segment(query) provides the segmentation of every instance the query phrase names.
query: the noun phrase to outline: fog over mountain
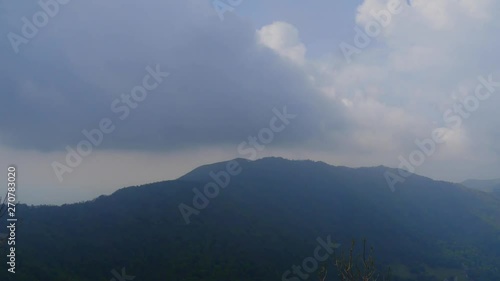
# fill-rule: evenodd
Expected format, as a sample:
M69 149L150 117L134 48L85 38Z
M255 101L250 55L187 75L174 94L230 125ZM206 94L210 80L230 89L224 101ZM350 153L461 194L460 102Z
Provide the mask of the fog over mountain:
M500 118L499 0L358 0L354 1L226 0L60 0L0 1L0 280L59 281L205 280L368 281L499 281L500 235Z
M500 75L498 68L498 17L494 16L500 4L492 0L470 0L410 1L369 0L338 3L319 1L313 5L287 1L233 1L233 7L222 1L191 0L181 1L84 1L46 0L39 2L0 1L0 31L4 36L0 43L0 96L0 165L18 164L29 177L20 177L28 203L48 203L73 202L79 199L64 190L74 190L83 201L90 195L109 194L122 186L175 178L202 164L240 157L255 159L272 156L323 161L330 164L357 167L383 165L397 168L417 150L425 154L424 162L416 158L415 172L433 178L457 182L473 178L496 178L500 169L497 110ZM274 109L282 111L284 107L296 117L267 144L261 142L257 154L241 153L238 146L270 125ZM80 145L84 155L78 165L67 160L67 156ZM424 142L432 139L437 129L440 137L433 150L422 148ZM31 193L48 195L34 198ZM103 132L102 141L95 130Z
M128 274L140 280L297 280L301 274L316 274L301 263L320 245L318 253L333 258L333 251L347 251L352 239L367 239L377 258L375 263L383 270L390 267L393 273L392 280L441 280L453 275L462 280L496 280L500 277L499 264L500 199L458 184L438 181L416 175L410 177L393 192L388 187L382 172L388 168L382 166L355 169L311 161L293 161L280 158L267 158L255 161L240 159L202 166L176 180L123 188L109 196L102 196L91 201L57 207L18 205L21 220L18 232L18 255L24 259L16 280L106 280L113 277L110 271L124 267ZM0 270L2 280L9 277L5 270ZM303 270L293 271L297 264Z

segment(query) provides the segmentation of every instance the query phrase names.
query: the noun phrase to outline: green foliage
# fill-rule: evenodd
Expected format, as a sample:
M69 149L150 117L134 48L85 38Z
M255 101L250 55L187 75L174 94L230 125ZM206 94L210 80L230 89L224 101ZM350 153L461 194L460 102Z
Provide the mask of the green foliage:
M316 238L330 235L343 245L362 234L377 251L377 265L383 268L401 263L415 272L404 276L391 276L392 281L443 280L448 274L439 279L437 269L462 270L463 265L467 265L467 273L476 281L500 280L498 248L500 250L499 227L492 218L500 218L500 201L494 197L452 184L415 176L410 177L392 194L383 175L385 168L351 169L307 161L289 161L272 158L242 163L243 173L231 178L231 183L197 215L192 216L192 224L186 225L178 209L180 203L192 204L193 188L201 188L212 179L207 174L217 168L205 167L203 172L188 175L178 180L121 189L110 196L103 196L88 202L59 206L17 206L17 216L23 220L17 230L16 244L18 257L16 281L87 281L111 280L111 270L124 267L139 280L181 280L185 281L240 280L281 280L283 273L293 265L307 257L316 246ZM10 280L4 260L6 248L0 250L0 280ZM372 264L368 258L358 265L362 273L369 274ZM339 260L338 266L345 269L346 261ZM330 268L330 279L337 277ZM5 227L0 221L0 230Z
M387 274L383 275L376 268L375 263L375 259L373 254L374 250L370 247L370 251L367 255L366 248L366 240L363 240L362 254L356 254L355 240L353 240L347 254L341 251L339 255L335 254L332 260L334 268L340 281L389 281L391 273L389 268ZM318 273L318 277L320 281L326 281L328 276L328 271L327 266L323 266Z

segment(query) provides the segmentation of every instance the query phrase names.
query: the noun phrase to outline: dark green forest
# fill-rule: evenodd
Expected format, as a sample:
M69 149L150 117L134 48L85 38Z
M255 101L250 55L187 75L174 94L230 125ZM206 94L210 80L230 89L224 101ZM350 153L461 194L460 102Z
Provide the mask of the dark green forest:
M413 174L393 192L388 188L384 175L387 167L359 168L334 167L321 162L287 160L279 158L266 158L255 161L236 159L242 173L231 177L228 185L220 190L218 195L210 199L207 207L190 216L190 224L186 223L179 209L181 202L193 207L194 187L203 190L203 186L213 180L208 174L224 170L226 162L203 166L176 180L123 188L108 196L102 196L91 201L60 206L36 206L18 205L17 252L16 275L8 273L5 258L8 246L4 243L0 251L0 280L41 281L86 281L113 280L115 273L125 269L127 274L140 281L175 280L179 281L268 280L298 281L305 279L291 273L284 279L284 273L313 255L319 239L330 238L340 245L327 260L319 263L317 271L307 275L307 280L340 280L335 268L335 262L338 256L349 252L352 241L367 241L374 259L374 266L382 273L390 269L392 281L442 281L456 276L459 281L500 281L500 199L497 195L468 188L463 185L433 180ZM355 254L362 258L361 248Z

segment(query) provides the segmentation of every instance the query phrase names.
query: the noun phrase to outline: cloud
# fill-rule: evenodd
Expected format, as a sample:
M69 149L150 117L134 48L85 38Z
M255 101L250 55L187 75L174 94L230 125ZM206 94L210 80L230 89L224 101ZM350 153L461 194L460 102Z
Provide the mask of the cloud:
M263 27L257 31L259 42L265 46L271 48L279 54L297 63L304 63L305 58L306 48L303 43L300 42L298 30L291 24L284 22L275 22L271 24Z
M107 117L116 121L116 130L106 138L93 157L107 161L88 160L96 167L80 169L84 172L72 174L68 183L89 182L87 174L95 175L95 184L110 178L103 170L109 169L134 183L133 178L122 176L151 162L164 170L170 166L161 164L162 159L192 159L183 167L193 167L198 155L207 162L237 157L235 146L268 124L273 108L285 107L298 118L261 154L315 159L337 164L354 166L379 165L397 166L398 155L413 152L415 139L427 138L435 128L444 128L443 112L474 89L479 75L493 74L496 80L500 80L498 51L500 42L496 35L500 21L494 14L500 7L500 3L492 0L415 0L412 8L402 1L403 11L393 16L390 23L373 42L348 65L335 45L331 53L309 57L308 48L317 40L335 36L328 26L303 29L304 21L286 22L277 8L272 20L261 26L253 26L250 19L241 19L234 13L226 13L224 22L220 21L209 1L188 0L182 1L91 1L71 1L27 44L20 46L20 53L16 55L6 37L0 41L0 96L0 141L3 154L15 159L20 151L19 163L28 163L31 156L44 168L36 171L36 165L30 167L33 175L42 178L42 170L50 170L51 161L63 159L66 145L75 146L83 137L81 130L97 128L100 119ZM492 95L459 129L450 129L446 144L416 172L437 178L462 180L466 177L487 177L498 172L500 151L498 113L499 96ZM111 102L142 82L147 65L158 65L171 74L127 119L120 122L110 108ZM21 32L23 16L30 17L41 8L35 3L4 1L0 3L0 33ZM354 26L363 27L373 19L372 12L385 8L389 0L365 0L359 5L349 4L337 13L352 15L352 26L341 26L349 36L339 39L351 42L355 35ZM159 167L143 178L164 179ZM128 155L116 169L104 168L116 162L120 155ZM52 177L42 182L49 186ZM208 155L205 150L218 151Z
M491 0L473 1L439 0L435 1L415 0L411 8L403 0L404 9L401 14L393 15L391 22L376 39L377 43L373 44L354 60L353 64L337 66L334 77L337 96L345 101L352 112L352 118L359 127L354 126L356 140L367 139L360 147L368 146L371 155L375 151L394 154L394 160L398 155L412 151L414 139L427 137L432 130L443 125L443 112L468 95L473 94L478 81L478 76L493 75L495 81L500 81L499 57L494 50L498 49L500 41L494 34L500 23L494 12L500 8L500 3ZM498 143L498 124L495 110L500 102L496 94L482 104L464 123L460 129L452 130L447 135L447 143L439 148L439 152L418 171L436 177L457 177L457 170L470 175L477 173L494 175L494 170L499 168L499 147L493 143ZM358 7L355 23L361 27L374 20L371 12L383 9L390 0L366 0ZM386 159L383 154L369 156L377 159ZM395 166L398 162L389 160L386 165ZM387 146L386 151L382 147L383 143Z
M140 3L129 1L98 1L72 2L61 8L59 13L29 44L21 46L21 52L16 57L4 40L0 54L0 58L8 63L0 65L0 79L4 101L0 106L0 140L5 145L20 148L31 148L44 151L59 151L83 138L81 131L97 128L100 118L117 119L109 107L112 102L141 82L146 66L158 64L172 75L156 90L124 121L118 124L116 130L98 149L153 150L174 150L206 145L238 143L267 122L272 109L288 106L288 110L301 116L291 129L275 144L304 142L311 138L320 138L323 133L321 123L336 128L343 126L342 108L335 102L326 98L312 85L302 69L289 64L288 59L304 60L305 48L298 40L298 31L286 23L278 23L258 30L233 16L221 23L210 5L197 1L162 1L152 0ZM30 14L35 7L26 8L17 3L3 3L15 14ZM9 25L3 25L2 32L21 30L22 23L9 17ZM277 54L261 44L280 50Z

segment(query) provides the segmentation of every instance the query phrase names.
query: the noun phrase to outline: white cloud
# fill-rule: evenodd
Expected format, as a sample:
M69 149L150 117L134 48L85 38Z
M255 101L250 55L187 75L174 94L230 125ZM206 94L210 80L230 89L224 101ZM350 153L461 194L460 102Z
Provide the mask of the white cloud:
M281 55L297 63L303 63L305 59L306 49L303 43L301 43L298 30L291 24L284 22L275 22L271 24L263 27L257 31L258 41L265 46L272 49Z
M113 4L95 1L75 2L47 27L25 52L14 59L9 52L0 54L5 63L0 66L4 101L1 113L17 119L23 126L16 127L5 118L0 121L2 142L18 145L22 140L24 150L1 147L2 160L16 162L30 177L22 179L26 185L57 185L50 163L65 156L64 152L47 153L29 149L47 138L47 147L60 139L77 141L81 130L95 125L95 119L105 117L112 97L130 89L140 78L146 65L160 63L172 74L163 91L137 112L111 140L64 182L75 187L84 183L91 185L102 183L108 188L170 178L203 163L236 157L233 146L266 121L270 108L291 103L301 111L301 119L280 144L263 152L262 156L277 155L316 159L342 165L358 166L383 164L397 167L397 156L415 150L415 138L428 138L434 129L443 126L442 113L460 98L473 91L479 75L495 74L495 80L500 80L499 57L500 40L496 36L500 22L496 16L500 3L492 0L415 0L412 8L402 1L403 12L392 16L390 25L349 65L337 51L318 59L307 58L309 40L315 40L311 34L302 34L291 22L277 21L258 28L232 17L221 23L210 5L202 1L174 2L150 0L149 5L126 0L120 14ZM500 101L498 95L481 104L481 108L458 129L448 129L447 142L418 172L441 179L495 175L498 170L499 141L498 106ZM370 13L386 8L389 0L366 0L352 11L352 26L343 27L353 35L343 40L352 42L355 25L362 26L373 19ZM21 15L8 17L8 29L15 28ZM333 36L326 25L318 36ZM179 146L188 142L194 152L187 152ZM13 12L15 2L1 3ZM153 150L145 152L137 148L138 144ZM170 152L155 150L166 146Z
M337 100L343 105L352 124L350 132L339 141L345 153L362 157L360 162L371 163L379 161L386 165L397 166L397 156L416 149L413 141L431 136L432 131L444 124L442 113L457 101L452 98L458 92L462 97L474 91L478 76L498 72L499 59L495 52L500 42L492 33L500 22L494 15L500 4L489 0L472 1L444 0L429 1L425 0L415 0L412 7L401 1L405 8L401 14L393 15L391 23L378 38L377 42L370 46L350 64L341 63L337 60L312 61L305 59L304 70L312 76L323 93ZM421 172L440 178L453 177L453 167L459 170L481 166L482 158L472 155L486 155L493 149L498 150L484 159L489 162L488 171L494 177L494 167L500 166L491 159L491 155L499 155L498 146L491 145L493 127L498 125L495 111L491 103L500 104L500 99L491 99L481 105L481 109L473 113L471 119L464 120L462 128L448 129L445 137L446 143L440 147L435 160L431 158ZM385 9L389 0L365 0L358 8L354 23L362 27L373 19L371 12ZM268 33L267 45L283 54L284 46L297 45L298 40L285 40L294 44L283 44L284 30L292 31L294 39L298 38L297 29L280 22L281 32ZM338 151L329 151L334 159L344 159ZM448 162L447 170L442 168L443 161ZM500 75L496 75L495 81L500 81ZM497 62L497 66L492 66L492 60ZM465 156L470 162L462 161ZM487 137L490 141L480 141Z

